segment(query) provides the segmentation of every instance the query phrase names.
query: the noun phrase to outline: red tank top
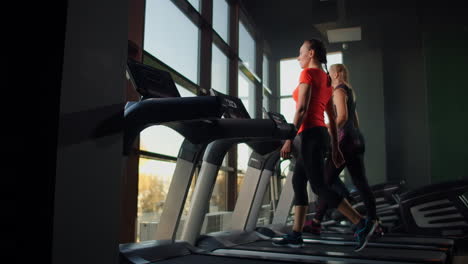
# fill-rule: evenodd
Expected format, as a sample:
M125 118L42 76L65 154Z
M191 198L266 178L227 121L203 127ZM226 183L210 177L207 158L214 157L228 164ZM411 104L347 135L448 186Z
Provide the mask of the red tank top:
M311 96L308 110L300 127L297 133L300 133L304 130L310 128L319 126L326 127L324 119L324 113L326 106L332 95L333 91L332 87L328 84L328 76L323 70L316 68L307 68L302 70L301 75L300 73L299 83L305 83L311 85ZM293 93L293 98L296 103L296 109L298 100L299 87L296 87Z

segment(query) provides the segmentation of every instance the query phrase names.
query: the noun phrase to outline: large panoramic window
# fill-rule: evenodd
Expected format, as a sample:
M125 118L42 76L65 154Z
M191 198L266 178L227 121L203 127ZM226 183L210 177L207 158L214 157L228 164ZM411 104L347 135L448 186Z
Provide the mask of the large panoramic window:
M176 165L176 163L162 160L157 160L150 158L140 158L139 163L139 171L137 224L137 242L157 239L156 232L164 207L169 188ZM189 190L188 197L182 212L181 221L177 230L176 239L180 239L182 228L185 222L186 217L188 213L191 197L194 187L196 177L193 177L191 185Z
M198 77L199 63L199 39L200 31L198 27L189 19L174 5L172 1L162 0L154 0L150 1L146 1L144 49L148 52L180 73L195 83L199 83Z
M175 163L164 161L144 158L140 158L139 163L138 199L137 224L137 241L154 240L157 226L160 220L166 197L175 167Z
M263 91L262 105L264 110L268 112L270 111L270 106L271 96L272 96L265 88ZM265 115L264 118L267 118Z
M201 0L188 0L189 3L199 12L200 12L200 9L201 5L200 4ZM153 1L155 0L151 0L149 1ZM164 0L162 1L166 1L168 0ZM148 2L147 0L146 2Z
M339 64L343 63L342 54L342 52L335 52L331 53L328 53L327 56L327 63L328 69L329 71L329 67L334 64Z
M266 111L270 111L270 107L271 95L272 97L271 91L269 88L269 61L266 55L264 55L263 58L262 72L263 72L262 80L263 86L263 96L262 105L264 110ZM263 117L266 118L266 116Z
M293 91L297 87L300 73L302 69L300 67L299 63L295 57L291 59L284 59L280 61L280 96L292 96Z
M229 20L229 6L226 0L214 0L213 3L213 28L224 41L229 44L228 34Z
M143 130L140 134L140 150L161 154L173 157L177 156L179 148L181 145L184 139L180 134L170 128L163 126L152 126Z
M286 59L280 61L280 105L280 111L285 117L288 122L292 124L293 120L295 111L295 103L292 97L292 93L297 86L301 69L297 60L295 59Z
M253 73L255 69L255 43L254 39L245 26L242 22L243 21L239 21L239 56L242 61L247 68Z
M186 89L180 85L176 83L176 87L179 92L180 96L183 97L191 97L196 96L193 92L187 89Z
M251 118L255 118L255 105L256 101L255 94L255 86L252 81L251 81L241 72L239 72L238 83L238 96L242 101L249 114Z
M263 73L262 82L263 80L263 85L269 88L269 61L266 55L264 55L263 58L263 70L262 68Z
M229 61L227 56L214 44L212 46L212 88L216 90L225 94L228 94L228 88L227 90L228 80L228 69Z
M238 173L240 173L242 177L244 176L248 166L248 161L252 152L250 148L247 144L243 143L242 144L238 144L237 148L238 150L238 160L237 158L238 167L237 165Z

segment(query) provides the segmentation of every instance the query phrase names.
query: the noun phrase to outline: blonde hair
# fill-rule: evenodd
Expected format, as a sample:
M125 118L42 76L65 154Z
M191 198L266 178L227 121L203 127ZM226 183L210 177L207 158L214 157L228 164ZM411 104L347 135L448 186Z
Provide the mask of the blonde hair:
M356 99L356 96L354 90L349 82L349 71L347 67L343 64L334 64L330 66L330 69L334 69L339 75L344 83L350 88L353 94L354 99Z

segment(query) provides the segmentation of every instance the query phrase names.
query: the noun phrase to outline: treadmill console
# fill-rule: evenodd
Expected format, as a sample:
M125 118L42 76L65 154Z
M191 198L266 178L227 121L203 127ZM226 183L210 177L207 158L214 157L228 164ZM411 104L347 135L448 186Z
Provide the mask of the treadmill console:
M181 97L176 87L173 79L169 72L163 70L157 69L149 65L144 64L136 61L132 59L128 59L127 66L127 78L137 87L134 87L141 96L141 100L153 98Z
M283 115L279 113L275 112L267 112L268 117L274 121L276 125L279 129L289 129L291 125L291 124L288 123Z
M224 116L225 118L242 119L251 119L251 118L245 107L240 99L236 97L227 95L217 91L213 89L210 89L210 94L214 96L217 96L220 101L221 107L223 108Z
M283 115L279 113L275 112L267 112L267 114L271 120L272 119L276 124L280 125L283 124L287 124L287 122Z

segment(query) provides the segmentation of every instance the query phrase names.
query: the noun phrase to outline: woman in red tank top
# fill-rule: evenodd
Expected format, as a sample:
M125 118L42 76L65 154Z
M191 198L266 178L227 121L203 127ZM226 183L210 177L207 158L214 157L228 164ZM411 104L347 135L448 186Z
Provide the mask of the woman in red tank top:
M293 123L298 130L298 135L300 143L292 180L295 197L294 219L293 232L286 235L280 240L273 242L274 245L281 246L299 247L303 246L302 231L308 206L307 182L309 182L313 191L317 194L319 200L326 201L328 208L336 208L354 224L358 230L363 229L358 238L358 246L355 251L363 249L373 231L371 226L367 224L362 216L351 206L347 200L325 183L324 171L325 157L329 148L330 138L324 119L324 110L330 119L330 125L332 160L337 168L345 162L339 147L335 114L332 96L333 92L328 74L323 71L322 64L327 64L326 50L322 42L316 39L304 41L299 51L298 61L302 69L299 79L299 84L293 93L293 97L296 102L296 108ZM282 158L289 158L291 153L292 141L286 140L280 152Z

